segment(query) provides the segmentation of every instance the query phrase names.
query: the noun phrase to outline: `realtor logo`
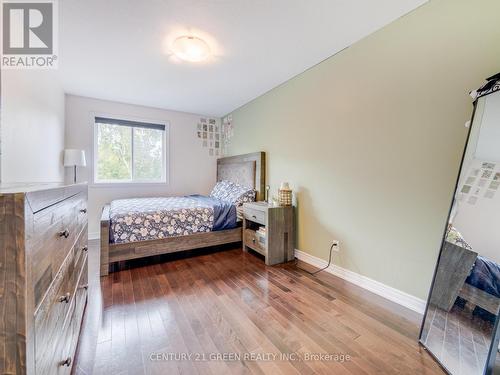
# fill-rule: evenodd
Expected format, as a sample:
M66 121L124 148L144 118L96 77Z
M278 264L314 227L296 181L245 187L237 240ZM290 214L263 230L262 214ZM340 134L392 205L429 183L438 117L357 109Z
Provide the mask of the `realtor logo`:
M56 15L57 5L56 0L31 0L30 2L15 0L3 0L2 5L2 69L31 69L35 68L48 69L57 68L56 39L56 29L57 22Z

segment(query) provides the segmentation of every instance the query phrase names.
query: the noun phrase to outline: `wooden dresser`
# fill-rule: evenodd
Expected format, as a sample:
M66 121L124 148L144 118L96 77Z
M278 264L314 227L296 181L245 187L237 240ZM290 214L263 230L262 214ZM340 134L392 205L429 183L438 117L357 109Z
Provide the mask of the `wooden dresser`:
M70 374L87 298L88 271L87 266L87 184L66 185L46 184L42 185L0 185L0 374L30 374L43 375Z

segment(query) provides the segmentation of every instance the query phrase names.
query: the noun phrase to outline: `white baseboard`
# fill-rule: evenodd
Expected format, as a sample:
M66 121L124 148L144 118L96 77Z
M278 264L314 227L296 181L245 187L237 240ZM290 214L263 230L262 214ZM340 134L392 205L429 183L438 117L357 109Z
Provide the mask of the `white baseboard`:
M325 271L343 279L398 304L416 312L424 315L426 305L426 301L367 277L333 264L325 270ZM315 267L320 268L326 267L329 262L296 249L295 254L296 258Z

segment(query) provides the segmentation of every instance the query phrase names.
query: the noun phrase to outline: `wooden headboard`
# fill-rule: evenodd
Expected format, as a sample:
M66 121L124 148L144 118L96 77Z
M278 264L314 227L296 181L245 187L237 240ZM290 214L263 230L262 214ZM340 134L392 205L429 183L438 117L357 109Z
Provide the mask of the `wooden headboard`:
M248 154L219 158L217 161L217 181L228 180L241 185L251 187L256 190L256 200L259 201L264 200L266 182L265 178L266 174L266 163L265 152L258 152Z

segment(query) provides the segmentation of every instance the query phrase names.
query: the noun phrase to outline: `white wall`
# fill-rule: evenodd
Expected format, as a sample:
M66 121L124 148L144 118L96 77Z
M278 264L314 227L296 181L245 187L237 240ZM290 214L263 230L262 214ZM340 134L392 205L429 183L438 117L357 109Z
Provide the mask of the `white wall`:
M57 71L27 70L6 70L1 72L2 76L1 93L1 177L2 183L19 182L59 182L64 180L64 171L62 165L62 151L64 147L64 93L58 79Z
M114 199L147 196L162 196L192 194L196 193L207 194L214 185L216 178L216 157L208 156L208 149L202 147L201 140L196 137L197 125L200 118L205 116L145 107L81 97L66 94L66 147L82 149L86 151L88 167L79 169L78 174L78 181L89 181L89 238L97 238L99 234L99 220L102 206ZM96 113L101 115L105 114L159 122L168 122L170 126L169 159L169 184L145 184L135 185L131 184L110 186L92 185L93 145L93 117ZM67 181L71 181L73 177L73 170L69 167L66 172Z
M453 224L473 248L479 254L500 264L500 253L499 249L500 235L498 228L500 221L500 189L489 189L497 193L491 198L485 196L488 187L495 183L493 177L496 173L500 173L500 112L500 92L479 99L475 114L465 160L457 192L457 201L455 202ZM483 162L489 162L495 164L493 176L486 179L480 178L484 170L482 166ZM466 184L472 187L469 194L460 193ZM467 201L473 195L477 201L472 205ZM480 180L487 181L484 187L479 186ZM474 176L474 170L480 170L478 176Z
M500 140L500 93L494 93L496 94L489 95L485 97L485 107L486 109L483 115L480 123L481 128L475 157L480 160L495 161L500 161L500 146L499 148Z
M467 200L473 193L466 195L464 199L457 203L456 212L455 216L453 220L453 224L473 249L481 255L494 261L500 264L500 253L499 249L500 239L500 232L498 228L500 221L500 191L497 191L493 198L488 198L484 197L485 188L483 188L480 194L476 195L478 201L474 204L469 204ZM470 176L473 169L480 169L483 161L475 159L472 162L469 169L465 171L465 177ZM500 173L500 164L498 163L493 173ZM473 185L472 191L476 190L479 177ZM464 184L463 182L459 185L458 192L460 192ZM491 183L492 179L490 178L487 186ZM465 182L465 178L460 180Z

